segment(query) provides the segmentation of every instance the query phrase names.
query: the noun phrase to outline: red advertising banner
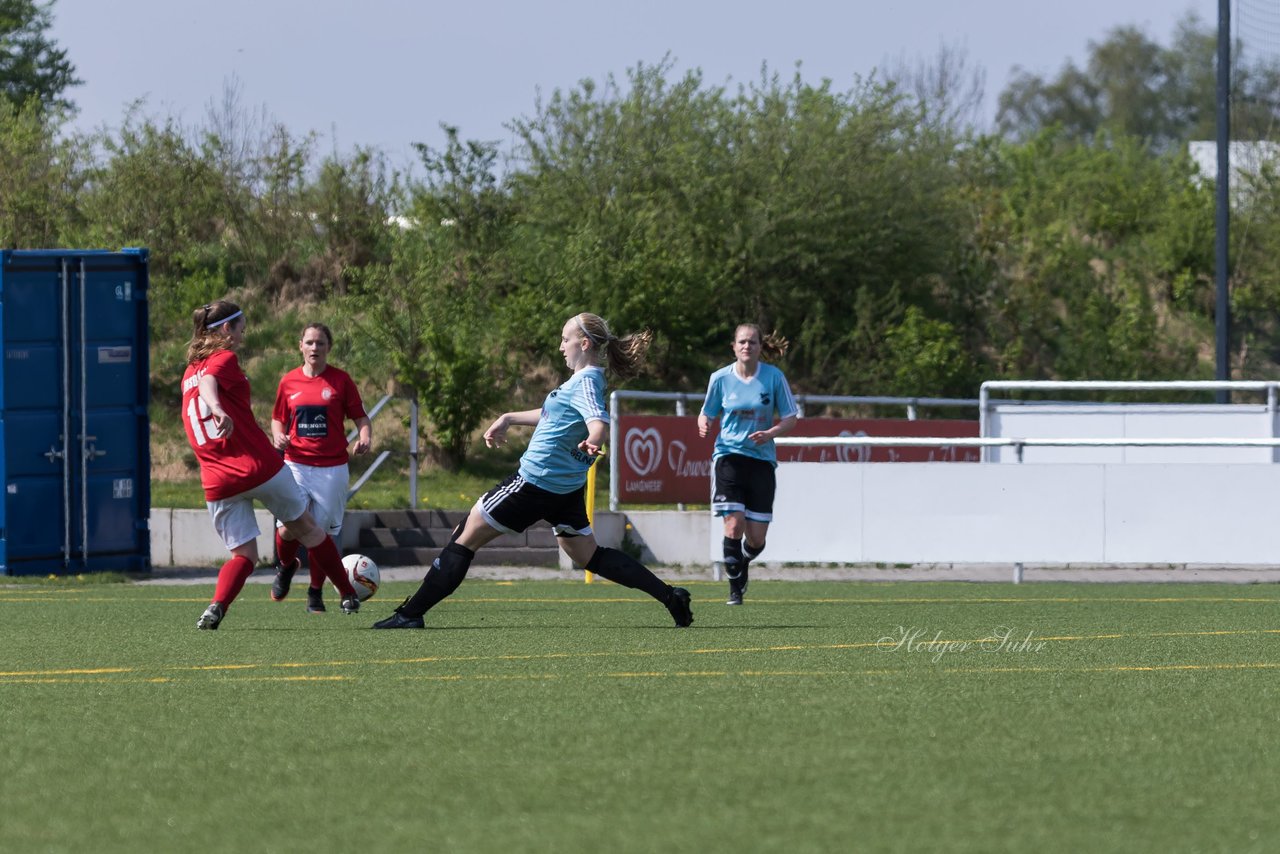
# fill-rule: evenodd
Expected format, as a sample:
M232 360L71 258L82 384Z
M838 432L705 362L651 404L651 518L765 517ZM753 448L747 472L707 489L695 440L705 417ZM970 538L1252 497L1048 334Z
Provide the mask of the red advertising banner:
M618 500L626 503L709 503L713 434L704 440L698 436L696 417L627 415L619 417L620 448L610 450L617 458ZM788 436L856 436L977 437L979 426L977 421L945 420L802 418ZM978 448L936 447L779 447L779 461L838 462L977 462L981 456Z

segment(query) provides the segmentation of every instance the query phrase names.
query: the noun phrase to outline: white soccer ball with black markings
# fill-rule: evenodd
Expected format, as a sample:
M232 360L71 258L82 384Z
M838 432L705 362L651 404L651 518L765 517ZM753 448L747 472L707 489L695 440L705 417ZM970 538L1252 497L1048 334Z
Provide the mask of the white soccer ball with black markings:
M350 582L356 591L358 598L362 601L369 599L377 592L380 582L380 576L379 569L376 563L365 555L357 554L352 554L345 557L342 562Z

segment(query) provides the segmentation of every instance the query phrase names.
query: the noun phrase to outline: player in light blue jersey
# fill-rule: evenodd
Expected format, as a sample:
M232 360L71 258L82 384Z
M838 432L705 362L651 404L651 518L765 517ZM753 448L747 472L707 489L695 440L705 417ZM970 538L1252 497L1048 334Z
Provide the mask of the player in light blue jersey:
M727 605L741 605L747 588L749 563L764 550L776 487L776 449L773 439L790 431L795 425L799 410L783 372L760 358L763 352L776 359L786 353L787 342L775 336L763 337L758 326L744 323L736 328L733 346L736 361L712 373L698 423L700 437L709 435L713 418L721 418L713 453L712 512L724 519L723 557L730 588Z
M516 472L481 497L427 573L417 591L373 628L382 629L424 628L424 614L452 593L464 579L477 549L504 533L521 533L540 519L551 523L561 549L576 564L608 580L649 594L665 605L678 628L692 624L691 597L686 589L668 586L642 564L619 550L597 546L585 506L585 487L588 471L599 455L608 432L609 417L605 403L605 368L622 380L637 374L653 336L647 331L620 339L611 334L604 319L584 312L569 319L563 327L559 348L573 376L548 395L541 409L503 413L483 435L489 448L504 444L511 425L536 428Z

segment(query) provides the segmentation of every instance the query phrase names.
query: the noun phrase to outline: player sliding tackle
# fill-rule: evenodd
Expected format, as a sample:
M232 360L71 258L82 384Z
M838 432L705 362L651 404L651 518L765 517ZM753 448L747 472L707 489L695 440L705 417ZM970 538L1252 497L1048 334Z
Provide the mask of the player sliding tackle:
M611 334L603 318L585 312L568 320L563 327L559 349L573 374L569 380L549 394L540 410L504 413L487 430L484 437L489 448L504 444L509 426L535 427L517 472L483 495L428 571L418 590L398 607L392 615L374 625L376 629L423 628L423 615L455 591L464 579L477 550L503 533L520 533L539 520L547 520L554 529L560 547L573 562L606 579L645 592L665 605L678 628L693 623L689 591L663 583L645 566L618 550L597 545L585 508L586 474L598 455L607 435L609 419L605 402L605 366L621 380L634 376L642 364L652 337L648 331L620 339Z

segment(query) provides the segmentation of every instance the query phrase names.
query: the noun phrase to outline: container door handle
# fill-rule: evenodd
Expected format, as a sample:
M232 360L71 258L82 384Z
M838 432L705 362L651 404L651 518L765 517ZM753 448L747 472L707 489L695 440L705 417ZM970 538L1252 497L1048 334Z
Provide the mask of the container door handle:
M99 457L108 455L106 451L100 451L96 449L95 443L97 438L96 435L84 435L80 437L83 441L83 459L91 461Z
M50 462L51 464L64 457L63 451L58 450L55 446L51 446L49 450L43 454Z

